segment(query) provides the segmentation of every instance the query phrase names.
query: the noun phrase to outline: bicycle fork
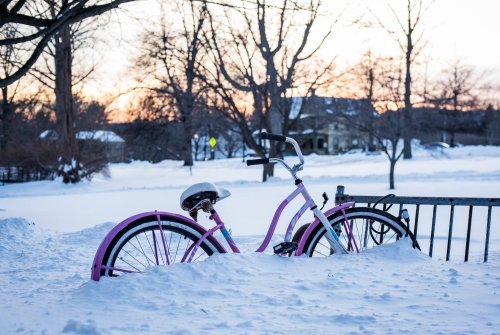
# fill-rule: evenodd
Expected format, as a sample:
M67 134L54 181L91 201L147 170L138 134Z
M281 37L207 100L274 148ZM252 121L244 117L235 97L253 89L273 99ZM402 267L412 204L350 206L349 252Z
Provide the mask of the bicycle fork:
M334 251L336 253L344 254L349 252L342 246L340 242L339 237L331 225L324 213L322 212L316 206L312 208L314 214L324 226L326 230L325 236L330 246ZM351 241L351 239L349 236L349 241ZM351 234L348 232L349 235Z
M334 251L335 253L339 253L344 254L349 252L344 248L340 242L338 235L333 228L325 215L318 207L314 202L312 198L301 182L298 186L306 202L312 205L311 209L315 215L326 229L326 233L325 236L330 246Z

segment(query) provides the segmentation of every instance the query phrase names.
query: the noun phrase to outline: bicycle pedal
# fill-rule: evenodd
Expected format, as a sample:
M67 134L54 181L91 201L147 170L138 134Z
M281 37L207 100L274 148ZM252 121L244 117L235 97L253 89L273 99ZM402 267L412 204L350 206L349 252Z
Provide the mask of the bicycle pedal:
M296 250L298 246L296 242L282 242L279 244L274 246L274 253L277 254L291 253Z

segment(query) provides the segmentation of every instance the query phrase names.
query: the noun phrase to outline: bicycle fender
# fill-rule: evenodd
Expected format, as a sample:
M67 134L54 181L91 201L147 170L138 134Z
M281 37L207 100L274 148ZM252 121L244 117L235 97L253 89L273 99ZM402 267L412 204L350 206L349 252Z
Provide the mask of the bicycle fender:
M302 255L304 246L308 238L312 231L314 231L318 225L322 224L318 218L314 218L316 219L310 224L309 225L303 234L298 244L298 246L295 255L298 256ZM324 213L327 218L332 215L342 210L344 210L353 206L355 202L347 202L338 206L331 208L324 212Z

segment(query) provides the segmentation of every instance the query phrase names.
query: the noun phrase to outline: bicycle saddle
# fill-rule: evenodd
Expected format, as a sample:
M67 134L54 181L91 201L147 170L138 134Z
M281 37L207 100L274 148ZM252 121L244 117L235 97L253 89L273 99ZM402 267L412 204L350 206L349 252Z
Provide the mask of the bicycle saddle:
M231 194L227 189L221 188L216 186L212 183L206 182L195 184L189 187L181 194L180 201L181 208L186 211L190 211L202 201L208 199L213 204L227 197Z

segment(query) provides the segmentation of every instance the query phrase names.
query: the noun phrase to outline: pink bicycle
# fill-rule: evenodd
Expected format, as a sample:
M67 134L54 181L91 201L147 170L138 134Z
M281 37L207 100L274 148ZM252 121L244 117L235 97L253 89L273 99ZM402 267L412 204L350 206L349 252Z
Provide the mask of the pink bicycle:
M224 253L228 251L227 246L232 252L239 253L240 251L214 207L217 202L230 195L228 191L209 183L199 183L188 188L181 196L181 207L189 212L191 218L177 214L157 211L142 213L128 218L113 228L102 241L96 253L91 272L91 279L97 281L103 276L117 276L124 273L139 273L152 266L167 265L180 262L191 262L200 260L217 253ZM324 211L320 210L297 175L303 169L304 159L298 144L294 139L278 135L263 133L262 138L292 144L298 157L299 162L291 167L281 158L269 158L248 160L247 165L279 163L289 171L294 180L295 190L279 204L262 243L256 252L264 252L269 245L283 210L295 198L302 194L304 202L288 225L283 242L274 247L274 253L285 256L328 256L334 254L357 253L376 245L394 242L408 235L413 243L414 239L408 228L409 219L403 215L396 217L382 210L369 207L354 207L354 202L348 202ZM214 222L214 227L207 229L197 222L197 214L200 209L210 214L209 218ZM303 225L295 231L295 226L299 219L309 208L313 214L311 222ZM218 230L222 233L226 246L214 235ZM328 199L323 193L323 208ZM401 216L405 218L406 224L401 220Z

